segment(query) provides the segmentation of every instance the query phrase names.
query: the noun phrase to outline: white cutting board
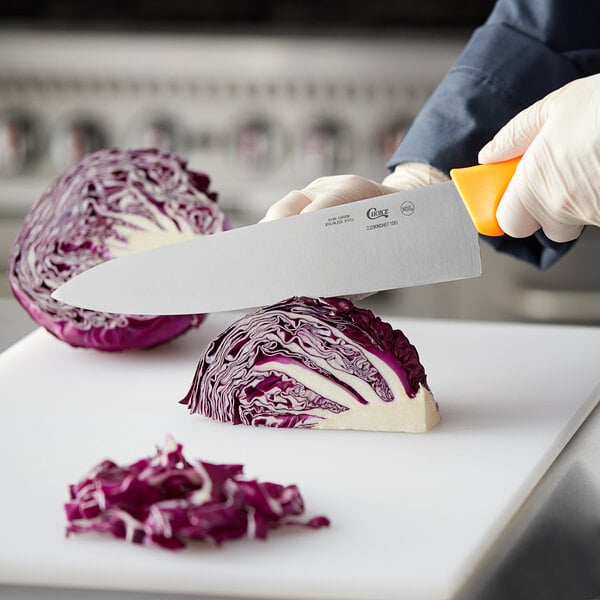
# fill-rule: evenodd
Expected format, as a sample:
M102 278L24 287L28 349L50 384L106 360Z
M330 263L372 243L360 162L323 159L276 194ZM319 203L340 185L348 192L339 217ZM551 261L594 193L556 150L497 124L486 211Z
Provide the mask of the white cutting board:
M388 319L416 344L442 412L443 423L427 434L393 434L273 429L223 425L190 415L178 402L188 389L202 347L236 315L212 315L201 329L154 350L115 354L73 349L39 329L0 356L0 520L0 583L223 595L237 598L452 599L530 491L600 398L600 329ZM65 539L62 504L67 498L67 486L98 461L108 457L123 463L149 454L168 432L183 443L189 456L211 461L244 462L248 475L301 487L309 514L325 514L333 521L330 529L278 531L266 542L247 540L231 542L217 549L199 544L179 554L133 545L92 534Z

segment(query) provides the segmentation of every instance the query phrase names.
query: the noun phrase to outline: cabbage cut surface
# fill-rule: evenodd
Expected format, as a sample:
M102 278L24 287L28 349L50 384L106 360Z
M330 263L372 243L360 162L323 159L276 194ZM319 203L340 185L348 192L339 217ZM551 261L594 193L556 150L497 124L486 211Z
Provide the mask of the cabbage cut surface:
M100 263L126 254L227 229L226 218L216 205L216 194L209 190L209 177L187 169L186 161L177 155L151 150L124 151L110 149L99 151L88 156L55 180L32 207L25 219L12 248L9 266L9 279L14 295L36 322L70 345L112 351L153 346L170 339L201 323L205 315L141 316L104 313L71 307L51 298L52 292L73 276Z
M426 375L415 348L401 331L395 330L368 310L355 307L349 300L294 297L248 314L234 323L212 341L201 356L190 390L182 401L191 411L219 421L258 426L417 432L427 431L439 421L439 410L427 384Z

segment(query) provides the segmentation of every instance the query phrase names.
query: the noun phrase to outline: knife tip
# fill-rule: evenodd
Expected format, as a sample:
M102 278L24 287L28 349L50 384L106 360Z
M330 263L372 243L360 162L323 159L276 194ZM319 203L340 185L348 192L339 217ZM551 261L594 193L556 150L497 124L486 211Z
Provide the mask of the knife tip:
M56 301L65 302L62 288L62 284L60 287L55 289L50 295L51 298Z

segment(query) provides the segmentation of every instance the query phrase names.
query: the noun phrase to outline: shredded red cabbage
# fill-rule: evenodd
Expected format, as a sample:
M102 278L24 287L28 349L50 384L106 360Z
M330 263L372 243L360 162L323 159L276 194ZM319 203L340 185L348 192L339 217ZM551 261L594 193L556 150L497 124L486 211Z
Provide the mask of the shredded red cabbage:
M415 398L419 392L429 395L433 412L437 409L427 385L426 375L415 348L401 331L395 329L368 310L356 307L347 299L320 299L294 297L250 313L233 323L210 343L201 356L190 390L181 403L187 405L191 413L198 413L216 420L238 424L309 428L325 426L324 422L346 411L369 413L369 425L360 424L361 417L351 423L347 420L341 428L386 428L386 420L390 412L373 417L375 405L391 406L395 401ZM424 416L422 425L404 427L401 421L391 426L398 430L425 430L439 420Z
M74 275L117 256L179 240L221 231L228 227L227 220L216 204L216 193L209 190L210 181L206 175L187 169L187 162L177 155L153 150L123 151L109 148L89 155L55 180L32 207L24 221L12 248L9 267L9 280L14 294L33 319L57 337L72 345L110 351L149 347L168 340L201 323L205 315L139 316L104 313L76 308L53 300L51 293Z
M329 525L329 520L323 516L304 518L304 501L297 487L248 479L243 475L243 466L238 464L214 464L185 458L181 444L169 436L164 446L158 447L155 455L124 466L106 460L99 463L80 481L70 486L70 501L64 505L68 522L67 534L90 532L106 533L132 543L156 545L171 550L183 548L189 540L200 540L216 545L228 540L244 537L267 539L269 530L288 525L293 525L316 529Z

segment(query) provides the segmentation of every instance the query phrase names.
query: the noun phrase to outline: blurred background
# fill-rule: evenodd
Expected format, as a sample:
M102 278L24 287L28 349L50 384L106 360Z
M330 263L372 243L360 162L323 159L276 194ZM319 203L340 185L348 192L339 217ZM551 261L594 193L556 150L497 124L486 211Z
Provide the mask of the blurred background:
M256 222L278 198L322 175L352 172L378 180L385 176L385 163L423 103L457 57L473 29L484 21L494 3L489 0L420 0L322 0L313 3L296 0L197 0L80 2L76 0L3 0L0 8L0 298L11 296L5 274L10 248L25 213L55 176L87 153L102 147L158 147L187 156L191 167L209 173L221 206L235 226ZM591 229L563 261L545 273L482 246L484 275L474 280L382 293L361 302L382 314L431 317L585 323L600 323L600 233Z

